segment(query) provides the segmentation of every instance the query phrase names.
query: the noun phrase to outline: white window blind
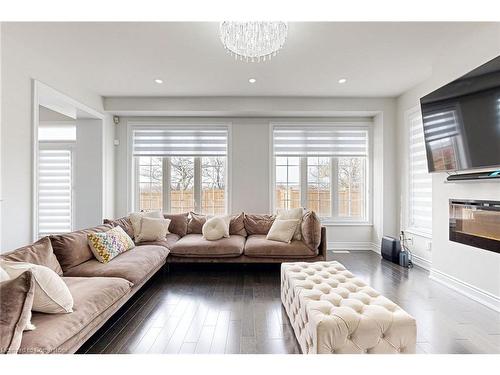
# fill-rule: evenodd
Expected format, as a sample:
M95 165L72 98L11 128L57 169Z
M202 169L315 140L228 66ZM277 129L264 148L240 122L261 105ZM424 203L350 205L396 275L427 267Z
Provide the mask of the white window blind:
M180 127L167 126L147 127L142 126L133 129L133 156L223 156L227 155L228 131L226 127L214 126L190 127L186 126Z
M72 151L69 149L49 149L41 148L39 151L38 176L38 236L42 237L47 235L68 232L72 231Z
M410 113L408 117L409 135L409 173L408 196L408 226L412 229L428 233L432 233L432 181L431 176L428 172L422 120L420 109Z
M300 128L291 126L276 126L273 130L273 143L275 156L318 156L341 157L347 157L368 156L368 129L361 129L357 128L349 129L342 129L332 126L309 126Z

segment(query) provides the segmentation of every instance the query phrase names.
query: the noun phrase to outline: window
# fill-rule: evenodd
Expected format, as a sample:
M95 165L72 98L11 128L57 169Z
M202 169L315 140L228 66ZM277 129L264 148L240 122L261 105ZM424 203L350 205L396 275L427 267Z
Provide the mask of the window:
M321 217L332 217L332 206L331 195L332 177L331 170L332 166L331 159L327 157L307 157L307 207L311 210L315 211Z
M300 184L299 180L300 170L299 157L276 157L276 196L277 208L282 208L287 209L300 207Z
M211 215L224 214L227 210L226 206L227 196L227 143L228 133L227 128L206 126L196 128L187 126L180 128L168 126L147 127L137 126L133 131L133 144L135 164L135 209L147 211L158 210L174 213L193 211Z
M316 212L321 218L336 221L355 221L364 222L368 221L368 133L368 126L339 127L331 125L313 126L275 125L273 131L275 208L284 208L305 207Z
M138 183L140 195L140 207L144 210L148 211L153 210L161 210L163 206L163 200L162 187L163 175L162 158L156 157L138 157L137 161L139 170Z
M408 221L407 225L409 229L428 234L432 234L432 181L431 176L428 172L422 120L420 110L418 109L409 113L407 118L408 126L409 161L408 188Z
M69 232L73 230L73 161L74 157L73 148L76 137L76 124L61 123L49 124L40 123L38 130L39 143L37 177L37 203L36 210L37 226L36 231L38 238L53 234Z

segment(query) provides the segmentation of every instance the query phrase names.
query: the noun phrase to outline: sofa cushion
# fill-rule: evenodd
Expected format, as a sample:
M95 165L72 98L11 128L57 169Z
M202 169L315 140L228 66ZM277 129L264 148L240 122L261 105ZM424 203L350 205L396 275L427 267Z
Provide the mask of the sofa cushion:
M89 233L104 232L112 228L111 224L107 224L91 228L59 235L52 235L50 238L54 252L60 264L63 271L64 272L84 262L94 258L94 256L88 244L87 236Z
M188 224L188 217L189 213L185 212L187 213L175 214L164 214L164 217L171 220L171 222L168 229L170 233L178 234L181 238L187 234Z
M302 235L302 239L305 244L312 250L318 250L321 240L321 224L320 220L314 211L306 211L302 219L301 227Z
M312 251L304 242L295 240L290 243L279 242L266 239L266 235L250 235L247 239L244 250L244 255L251 257L292 258L305 258L317 256L318 251Z
M247 214L245 212L244 217L244 223L245 229L248 235L257 234L266 235L271 227L274 221L274 216L272 215Z
M44 266L54 271L61 277L63 273L61 266L54 253L52 245L49 237L44 237L31 245L22 247L6 254L2 254L2 258L9 261L14 261L25 262Z
M244 220L244 213L239 213L231 216L229 228L229 235L240 235L246 237L247 233L245 229ZM198 234L202 234L202 228L205 223L209 217L206 215L190 212L190 219L188 225L188 229L187 233L189 234L193 233Z
M143 246L148 245L162 246L167 248L170 249L174 243L175 243L180 239L179 235L172 233L170 233L166 235L165 239L163 239L155 241L147 241L141 242L137 245Z
M21 344L23 332L30 323L31 311L34 295L34 280L31 271L26 271L16 278L0 283L0 294L1 298L0 303L0 353L5 354L16 354Z
M67 314L52 314L34 313L32 319L33 324L37 327L36 330L24 332L19 353L36 353L65 352L65 343L70 340L95 320L100 320L100 315L130 292L132 284L128 281L120 278L102 277L63 277L74 298L74 304L73 313Z
M199 214L194 212L190 212L189 215L190 216L188 224L187 234L202 234L202 228L208 218L207 215Z
M242 211L242 213L234 215L231 218L229 230L230 235L234 235L247 236L247 233L245 229L244 218L244 214Z
M116 219L112 220L108 219L104 219L103 224L109 224L113 226L113 227L120 226L132 239L134 236L134 232L132 224L128 216Z
M101 263L95 259L92 259L68 270L64 276L77 277L116 277L123 278L131 282L135 285L140 285L153 271L164 263L169 253L168 249L162 246L153 246L139 245L132 249L119 255L108 263Z
M171 250L172 255L182 256L203 257L227 257L238 256L242 254L245 242L245 237L237 235L233 235L228 238L223 238L218 240L210 241L203 239L202 234L188 234L175 243L172 247Z

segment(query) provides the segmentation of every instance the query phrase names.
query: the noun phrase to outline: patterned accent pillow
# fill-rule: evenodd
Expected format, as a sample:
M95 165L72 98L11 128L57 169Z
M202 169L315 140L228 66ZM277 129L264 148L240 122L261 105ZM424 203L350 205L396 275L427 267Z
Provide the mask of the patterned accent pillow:
M107 263L115 257L124 252L134 248L135 245L131 238L127 234L120 226L118 226L106 232L98 233L92 233L88 234L88 243L94 255L99 262L103 263Z

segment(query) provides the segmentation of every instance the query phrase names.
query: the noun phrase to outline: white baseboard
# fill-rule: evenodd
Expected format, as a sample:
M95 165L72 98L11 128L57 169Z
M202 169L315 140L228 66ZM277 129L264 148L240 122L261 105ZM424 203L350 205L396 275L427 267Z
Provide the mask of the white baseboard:
M414 254L412 254L412 260L413 264L414 264L429 271L431 270L432 266L432 262L429 260Z
M430 269L430 279L434 280L476 301L500 313L500 297L483 290L447 274L441 271L434 269Z
M327 247L328 250L337 250L360 251L368 251L372 250L372 243L370 242L359 241L357 242L339 242L335 241L337 242L328 242Z

